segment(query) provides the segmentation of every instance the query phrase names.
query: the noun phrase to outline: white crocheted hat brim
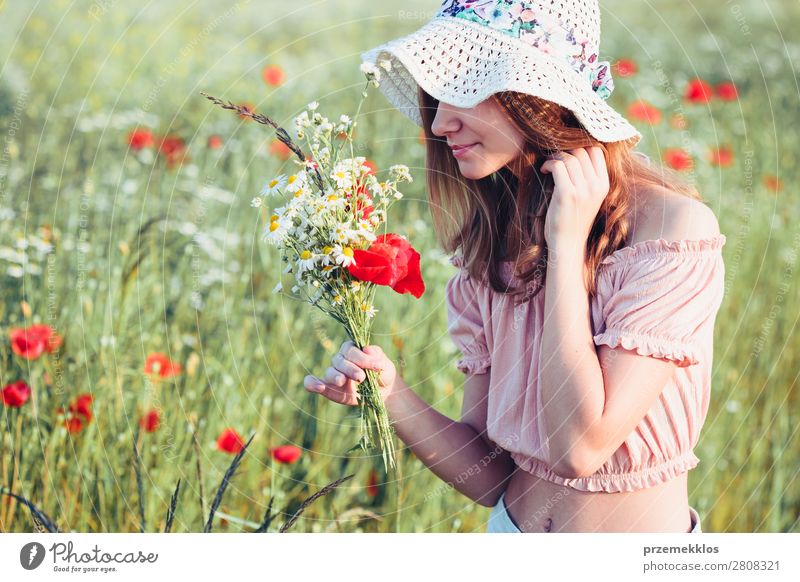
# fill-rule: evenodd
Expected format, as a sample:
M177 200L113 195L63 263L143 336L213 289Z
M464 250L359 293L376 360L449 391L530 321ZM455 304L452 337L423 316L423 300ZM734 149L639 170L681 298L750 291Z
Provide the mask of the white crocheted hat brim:
M443 16L434 18L413 33L393 40L361 54L362 61L378 65L381 60L390 60L391 71L381 70L380 89L390 103L419 126L423 125L419 109L417 85L439 101L461 108L471 108L499 91L515 91L529 94L554 102L571 110L589 133L599 141L610 142L629 140L633 146L643 137L631 124L592 90L589 80L582 77L566 63L560 62L532 46L485 26L458 18Z

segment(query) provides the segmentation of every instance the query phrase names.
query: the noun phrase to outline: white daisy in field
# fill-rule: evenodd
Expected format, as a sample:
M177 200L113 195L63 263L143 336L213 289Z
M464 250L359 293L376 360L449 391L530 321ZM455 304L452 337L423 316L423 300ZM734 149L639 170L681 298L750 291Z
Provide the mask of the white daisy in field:
M341 294L337 292L334 296L332 300L333 304L338 305L342 304L344 300L344 299Z
M286 185L287 181L287 177L285 174L281 174L281 175L271 180L265 184L260 193L261 196L273 196L278 194Z
M378 311L373 305L366 302L362 302L360 306L361 310L366 314L368 318L373 318Z
M335 240L342 244L346 244L352 241L358 240L358 236L356 232L350 228L350 223L338 223L334 228L334 234Z
M261 207L263 202L261 197L254 197L251 201L250 205L255 208L257 208Z
M291 226L291 222L276 214L273 214L270 218L270 223L264 230L262 237L264 241L274 245L280 244L284 239L288 233L288 231Z
M335 263L344 267L347 267L355 263L353 249L350 247L337 244L333 248L332 252Z
M350 189L353 185L353 177L351 171L340 164L337 165L330 177L335 181L337 188L344 189Z
M316 258L315 254L311 250L306 249L301 252L299 257L297 261L298 267L298 273L302 274L303 272L312 270L315 268Z
M307 109L313 111L317 109L319 105L318 100L317 102L316 100L311 102L307 105Z
M298 191L298 190L307 186L307 176L304 169L296 174L290 175L286 180L286 184L285 189L289 192L294 193Z

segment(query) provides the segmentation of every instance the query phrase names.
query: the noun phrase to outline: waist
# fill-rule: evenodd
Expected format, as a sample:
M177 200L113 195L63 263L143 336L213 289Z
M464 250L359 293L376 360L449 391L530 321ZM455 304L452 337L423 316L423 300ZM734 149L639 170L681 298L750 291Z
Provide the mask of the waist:
M609 492L584 491L544 479L517 466L514 470L505 493L505 503L510 517L523 532L672 532L689 531L691 527L688 510L687 471L658 485L633 491Z

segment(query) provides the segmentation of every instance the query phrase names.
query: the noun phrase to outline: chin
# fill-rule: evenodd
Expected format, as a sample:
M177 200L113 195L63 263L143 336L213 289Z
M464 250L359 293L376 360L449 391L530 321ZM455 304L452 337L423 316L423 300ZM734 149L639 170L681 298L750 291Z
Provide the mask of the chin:
M468 179L477 180L481 179L489 175L494 171L489 168L475 168L468 165L466 165L460 169L462 176Z

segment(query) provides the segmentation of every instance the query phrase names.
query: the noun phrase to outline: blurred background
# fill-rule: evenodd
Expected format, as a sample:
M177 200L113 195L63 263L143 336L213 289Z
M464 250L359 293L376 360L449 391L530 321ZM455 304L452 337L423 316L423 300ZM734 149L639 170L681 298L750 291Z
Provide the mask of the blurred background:
M249 106L291 129L293 118L313 99L331 119L354 114L364 83L359 53L425 24L440 6L436 0L353 2L213 1L126 3L113 0L0 3L0 378L4 396L0 416L0 487L33 503L63 531L163 531L178 479L172 531L201 531L219 494L211 531L276 531L309 496L341 477L354 476L306 507L291 531L482 532L490 512L444 484L407 449L399 452L399 472L387 479L380 458L343 453L358 440L358 418L342 407L303 390L304 375L321 375L346 336L319 312L272 289L282 279L278 251L260 242L261 216L249 204L268 180L295 167L272 130L212 104L200 92ZM702 461L689 475L690 500L709 532L798 532L798 443L798 252L800 245L798 190L798 80L800 4L791 0L638 2L603 0L601 58L611 61L616 88L609 101L644 134L638 150L688 175L718 217L726 243L726 295L717 319L711 403L696 453ZM426 291L421 300L380 292L372 342L383 346L408 384L442 413L459 418L463 377L454 366L458 353L447 335L443 285L454 272L431 232L424 181L424 145L418 129L373 89L358 118L355 147L384 174L392 163L407 164L415 178L393 210L393 229L407 234L421 254ZM43 527L18 498L0 494L0 531L24 532ZM235 455L254 436L233 477L223 479ZM38 324L24 343L18 331Z

